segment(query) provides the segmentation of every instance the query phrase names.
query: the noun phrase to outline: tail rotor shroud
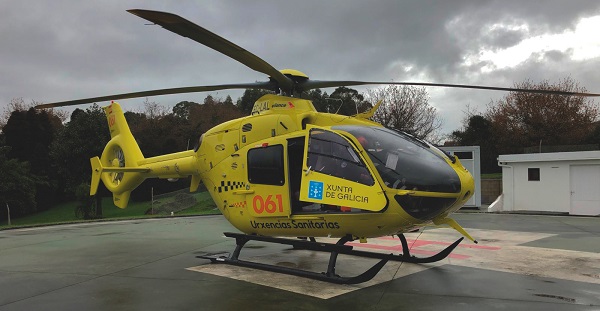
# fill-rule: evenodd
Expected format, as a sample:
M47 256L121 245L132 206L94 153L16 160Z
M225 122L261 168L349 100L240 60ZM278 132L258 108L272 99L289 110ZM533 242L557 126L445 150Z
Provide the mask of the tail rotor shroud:
M92 179L90 195L95 195L101 179L107 189L113 193L113 201L116 206L124 209L127 205L131 191L148 178L177 178L191 176L198 176L195 153L191 150L152 158L145 158L142 153L130 130L119 104L112 102L110 106L104 107L111 135L111 139L106 146L101 156L90 159L92 170ZM192 178L196 181L195 188L193 183L191 190L197 188L200 178Z

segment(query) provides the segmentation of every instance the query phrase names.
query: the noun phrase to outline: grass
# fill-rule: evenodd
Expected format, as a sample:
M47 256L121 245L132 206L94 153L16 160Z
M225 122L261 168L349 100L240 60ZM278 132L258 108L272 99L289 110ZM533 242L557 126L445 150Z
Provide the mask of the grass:
M78 202L68 202L59 204L45 211L19 218L11 219L11 226L9 227L6 223L0 224L0 230L9 228L69 223L84 222L91 220L83 220L76 218L75 213ZM115 206L112 201L112 197L106 197L102 199L102 220L113 220L139 218L144 218L159 217L162 215L146 215L146 213L152 206L151 201L143 202L130 202L127 208L121 209ZM207 191L195 193L196 205L176 213L174 215L192 215L219 214L219 212ZM161 216L167 216L166 214Z
M481 174L481 178L484 179L502 179L502 173L491 173L487 174Z

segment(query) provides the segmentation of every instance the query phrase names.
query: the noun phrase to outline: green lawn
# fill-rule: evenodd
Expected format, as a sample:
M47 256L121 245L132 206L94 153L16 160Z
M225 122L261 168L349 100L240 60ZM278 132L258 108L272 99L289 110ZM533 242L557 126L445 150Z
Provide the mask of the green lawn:
M77 202L69 202L60 204L48 210L24 217L11 220L12 227L31 226L50 224L70 223L87 221L76 218L75 213ZM137 218L159 217L162 215L146 215L146 212L151 209L151 202L130 202L127 208L121 209L115 206L112 201L112 197L105 197L102 202L102 220L109 220ZM204 191L193 194L196 200L196 205L176 213L174 215L191 215L214 214L220 214L208 192ZM9 228L6 222L0 225L0 230Z

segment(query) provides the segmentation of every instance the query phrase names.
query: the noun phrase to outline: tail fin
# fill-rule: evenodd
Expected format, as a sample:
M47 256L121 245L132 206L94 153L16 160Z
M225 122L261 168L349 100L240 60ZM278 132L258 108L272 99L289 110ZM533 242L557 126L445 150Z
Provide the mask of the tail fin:
M113 201L116 206L123 208L127 206L131 191L148 178L156 177L161 178L177 178L192 175L192 184L191 189L197 188L200 179L197 170L196 159L194 151L187 151L145 159L129 128L120 105L113 101L110 106L104 107L111 135L111 139L106 146L100 158L96 157L90 159L92 170L92 177L90 195L96 194L101 179L107 189L113 193Z

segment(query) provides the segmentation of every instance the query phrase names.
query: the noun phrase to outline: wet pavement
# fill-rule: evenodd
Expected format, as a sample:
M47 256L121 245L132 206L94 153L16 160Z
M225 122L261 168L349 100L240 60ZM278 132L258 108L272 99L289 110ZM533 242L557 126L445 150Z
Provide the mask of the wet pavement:
M0 310L333 310L600 310L600 217L587 217L459 213L454 218L481 243L463 242L448 258L438 263L420 265L390 262L371 282L355 285L338 285L274 273L216 264L195 257L202 254L233 250L235 242L222 236L222 231L235 231L222 216L209 216L68 225L0 231ZM291 250L288 246L249 242L239 258L324 272L327 266L327 254L309 251ZM406 235L414 255L423 256L440 250L461 236L451 229L429 228L420 232ZM359 274L373 264L373 260L340 255L337 267L338 274L349 276ZM370 239L368 244L354 243L356 249L385 252L398 251L400 243L393 238Z

